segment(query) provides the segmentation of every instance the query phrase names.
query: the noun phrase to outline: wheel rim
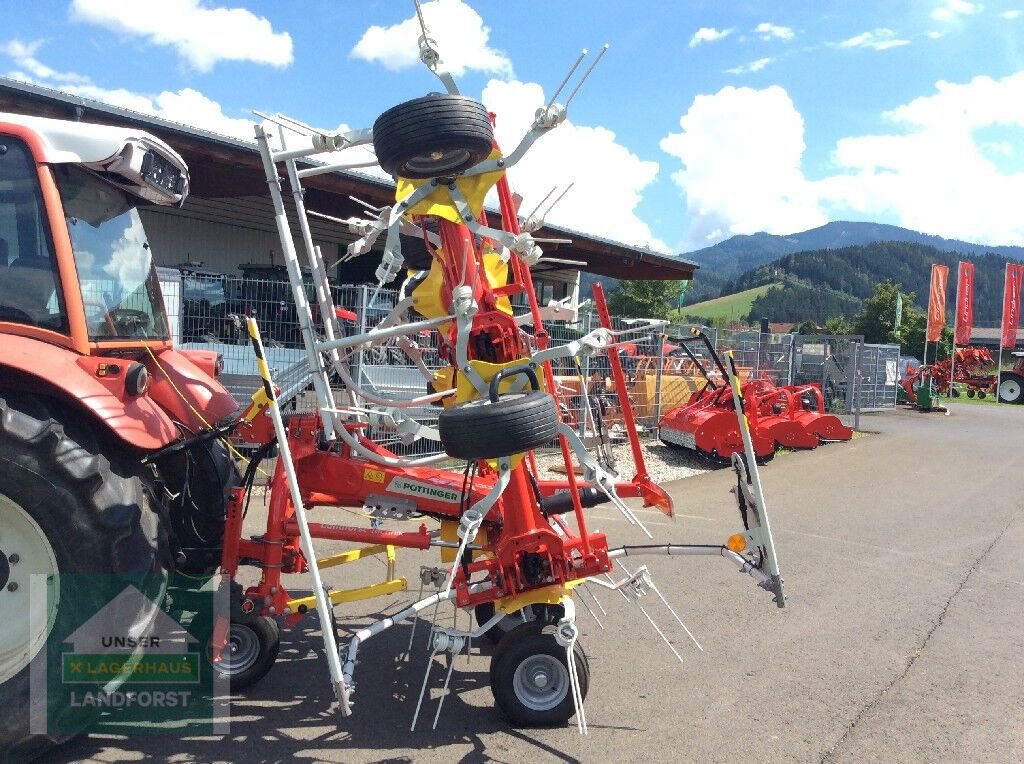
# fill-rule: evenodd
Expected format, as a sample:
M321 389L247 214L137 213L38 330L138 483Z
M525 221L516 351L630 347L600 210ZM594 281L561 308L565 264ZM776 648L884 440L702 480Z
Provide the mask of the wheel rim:
M1015 401L1020 397L1022 392L1020 383L1015 380L1004 380L1000 386L1000 397L1008 401Z
M7 613L19 613L26 617L0 619L0 684L7 681L28 665L45 643L54 623L59 603L59 572L54 551L42 529L22 507L7 496L0 494L0 596L0 609ZM36 574L47 576L48 594L45 607L33 607L30 599L32 591L32 576Z
M239 624L231 624L227 643L221 655L219 670L226 675L236 675L245 671L254 665L259 655L260 649L259 640L254 630Z
M559 705L568 693L569 679L567 668L559 659L546 654L538 654L529 657L520 663L515 672L513 679L513 689L518 700L526 707L535 711L547 711Z
M444 149L438 148L409 158L404 165L404 171L412 175L428 175L434 177L443 175L447 172L464 169L467 164L472 158L472 154L467 149Z

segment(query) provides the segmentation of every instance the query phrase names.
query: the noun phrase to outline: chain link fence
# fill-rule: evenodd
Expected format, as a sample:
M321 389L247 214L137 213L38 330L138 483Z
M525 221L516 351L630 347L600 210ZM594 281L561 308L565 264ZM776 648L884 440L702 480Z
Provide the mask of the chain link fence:
M896 407L898 345L866 345L860 336L813 336L723 330L689 324L651 327L645 320L613 317L613 329L626 333L618 337L618 349L628 392L641 434L654 435L661 415L685 402L711 378L722 379L709 350L702 342L693 342L692 328L704 332L719 356L732 351L741 380L762 379L778 385L820 385L828 412L838 414L849 426L858 427L860 413ZM173 339L177 347L218 351L224 359L223 383L239 401L246 401L261 383L243 324L247 315L256 317L263 333L271 372L293 411L313 411L316 407L289 282L199 275L182 276L176 269L159 269ZM362 388L387 401L407 401L428 394L429 374L449 366L436 330L413 336L404 348L397 339L376 347L355 349L349 359L351 372ZM625 426L607 354L583 359L559 359L553 363L554 380L563 418L589 443L602 431L614 442L625 440ZM372 328L391 312L400 297L396 292L361 286L333 286L332 293L343 332L358 333ZM401 453L426 454L440 450L437 441L422 439L404 443L394 426L372 417L369 436ZM544 325L552 347L577 341L599 325L596 315L581 314L577 322L552 321ZM439 408L427 405L401 411L405 415L428 427L435 426ZM535 347L534 328L528 324L522 327L528 342ZM525 306L514 306L515 315L529 313ZM320 318L314 304L315 329Z

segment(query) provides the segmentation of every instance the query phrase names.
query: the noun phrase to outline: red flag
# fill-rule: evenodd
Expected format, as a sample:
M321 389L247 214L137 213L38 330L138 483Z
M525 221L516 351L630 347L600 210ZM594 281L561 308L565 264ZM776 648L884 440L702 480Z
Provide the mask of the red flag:
M958 269L957 302L956 308L954 336L954 345L969 345L973 324L973 303L974 263L960 261Z
M1015 348L1017 332L1020 317L1020 302L1022 283L1024 276L1024 265L1020 264L1007 263L1004 290L1004 296L1002 320L1002 327L1001 348Z
M931 342L940 340L945 321L945 310L946 288L948 280L948 266L933 263L932 268L926 335L926 341Z

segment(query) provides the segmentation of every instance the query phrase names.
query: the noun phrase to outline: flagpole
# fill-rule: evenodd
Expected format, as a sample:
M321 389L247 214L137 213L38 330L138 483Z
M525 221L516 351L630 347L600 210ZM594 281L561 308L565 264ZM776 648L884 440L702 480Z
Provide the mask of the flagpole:
M958 261L957 276L957 285L954 314L954 340L952 344L952 349L949 384L948 397L952 399L955 373L955 363L957 343L956 342L957 330L960 319L960 291L961 287L960 268L960 264Z
M997 384L995 394L997 406L1000 401L1000 397L1002 357L1002 345L1005 328L1006 314L1006 305L1005 292L1009 277L1010 262L1007 262L1005 267L1004 280L1004 290L1003 305L1000 332L997 345L997 356L996 360L997 366Z

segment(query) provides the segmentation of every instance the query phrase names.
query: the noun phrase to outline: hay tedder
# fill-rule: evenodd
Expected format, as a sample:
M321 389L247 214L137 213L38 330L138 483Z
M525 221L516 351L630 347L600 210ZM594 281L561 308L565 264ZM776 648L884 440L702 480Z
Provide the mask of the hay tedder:
M458 655L480 636L496 641L489 678L496 703L516 725L586 724L583 706L590 680L573 604L596 586L617 590L632 602L654 593L677 620L645 566L627 568L623 559L646 554L723 556L784 607L785 598L757 470L754 445L741 416L736 368L725 371L715 396L730 394L744 458L736 455L738 532L712 543L617 546L588 521L588 509L609 502L633 526L651 536L630 498L673 515L673 499L648 477L617 349L632 331L614 332L600 285L594 291L602 326L561 347L551 347L529 269L544 257L535 215L521 221L506 175L538 139L561 124L591 65L563 105L551 98L515 150L504 155L494 141L493 118L481 104L459 94L424 27L420 54L446 90L394 106L366 129L329 134L280 116L267 117L255 132L297 312L308 373L302 380L274 385L255 320L247 324L264 385L242 409L218 382L214 354L174 352L137 205L182 203L188 192L188 168L167 145L137 131L0 115L0 180L15 196L18 225L0 251L7 289L0 303L0 596L10 617L0 632L1 751L37 751L57 738L30 727L29 665L70 605L53 600L51 612L29 618L27 575L89 572L137 574L158 603L169 571L219 578L231 606L216 619L208 658L236 691L262 678L277 660L280 622L291 626L316 609L332 686L342 715L353 713L360 648L395 625L431 617L423 684L413 718L415 726L437 654L450 657L445 693ZM352 330L333 302L324 261L311 236L302 178L366 163L344 161L346 149L373 144L379 164L397 180L395 204L336 223L358 234L347 253L358 257L383 238L380 285L402 280L401 299L389 315L368 331ZM562 420L551 363L607 354L634 460L636 474L624 480ZM420 594L411 605L342 639L333 605L407 590L395 557L404 549L439 550L440 560L420 568ZM385 344L400 346L422 375L423 396L403 401L388 400L355 381L349 364L353 354ZM385 579L368 587L328 588L320 571L373 556L387 560ZM409 442L421 437L439 441L444 453L435 457L401 457L367 437L382 421ZM261 460L278 454L267 488L265 520L258 520L249 501ZM534 451L555 445L567 466L564 480L542 480ZM445 367L427 369L416 341L423 331L436 332ZM312 384L317 410L283 418L282 404ZM258 447L242 476L230 461L231 438ZM460 629L438 615L442 606L473 612L477 626ZM316 540L349 543L342 553L318 556ZM359 525L338 521L330 507L369 516ZM308 299L298 252L312 273L315 300ZM244 567L258 571L258 582L245 587L237 577ZM138 616L136 636L153 625L152 609ZM527 315L515 316L510 299L525 296ZM416 412L440 403L440 412L418 422ZM498 201L497 214L483 208L492 190Z
M728 372L718 352L706 334L694 328L693 337L680 340L680 346L706 380L704 386L693 394L688 401L665 414L659 423L659 436L665 444L691 449L712 462L729 463L734 454L742 453L744 445L736 415L736 404L729 393ZM772 458L778 448L809 449L826 442L852 439L852 429L844 425L838 417L826 412L821 388L816 385L795 385L779 387L767 379L751 379L741 384L742 410L749 424L754 453L763 462ZM714 368L688 348L692 342L701 342Z
M567 104L593 69L591 64L564 106L553 101L537 112L532 128L512 152L504 155L494 141L493 118L481 104L459 94L424 29L420 56L447 90L401 104L380 115L372 129L326 134L280 116L266 116L257 134L319 410L283 421L271 377L234 430L248 442L276 443L280 456L271 483L266 531L253 539L241 539L241 521L253 470L234 497L227 519L221 568L232 578L242 564L261 568L261 582L237 593L239 601L222 639L221 664L240 681L251 682L273 664L257 657L275 649L254 625L279 616L294 624L310 609L318 609L332 683L343 715L353 710L359 652L366 641L397 625L430 614L429 657L412 725L416 725L436 654L456 655L481 636L496 642L489 675L495 702L518 725L560 725L575 715L581 732L587 729L582 705L589 685L589 667L579 642L573 601L592 585L617 589L633 598L657 590L646 567L626 569L622 558L642 554L726 556L784 605L785 600L756 472L738 459L742 528L727 544L703 545L612 546L606 534L589 528L587 509L608 502L650 537L642 518L624 499L632 498L672 516L673 501L648 475L617 349L635 331L614 332L600 284L593 291L602 326L565 345L550 347L529 271L544 255L536 232L543 220L519 218L506 173L545 134L565 121ZM322 255L311 239L301 179L346 165L343 161L300 168L297 162L372 143L381 166L397 179L395 205L375 210L373 219L335 220L360 236L347 250L354 258L384 239L379 285L405 277L397 306L371 330L347 335L333 305ZM632 479L623 479L562 420L552 362L607 354L636 467ZM395 553L402 548L440 550L441 564L421 567L420 598L402 611L360 630L342 647L333 628L332 604L401 591L407 582L394 576ZM349 370L350 354L395 339L422 371L424 395L410 401L390 401L360 387ZM391 562L386 580L370 587L332 591L324 585L320 569L381 553ZM367 421L387 419L406 437L439 440L443 455L403 459L366 438ZM361 506L372 518L368 528L307 520L308 509ZM437 331L445 368L433 372L418 361L415 339L422 331ZM565 480L541 480L534 450L556 445L567 467ZM438 607L448 605L474 612L477 626L465 629L439 625ZM287 592L281 574L305 572L311 575L313 594L299 597ZM314 539L354 542L362 546L331 558L317 558ZM306 302L295 241L299 241L315 283L316 304ZM436 426L415 421L415 409L440 403ZM514 316L510 298L525 296L528 314ZM297 230L291 229L284 201L287 192L295 206ZM237 646L253 644L249 666L239 663ZM484 198L494 189L498 214L483 209ZM263 355L257 326L249 322L256 354ZM584 468L582 480L572 472L573 459Z

